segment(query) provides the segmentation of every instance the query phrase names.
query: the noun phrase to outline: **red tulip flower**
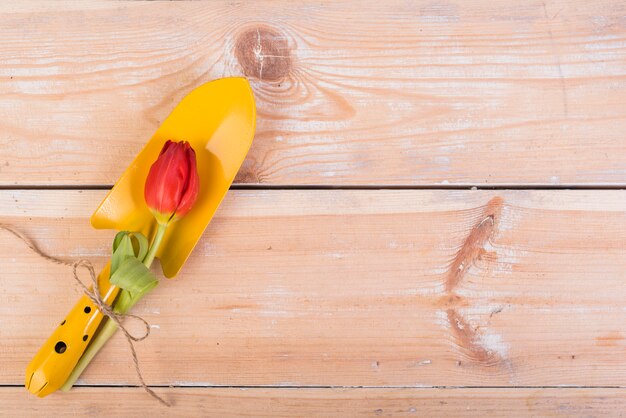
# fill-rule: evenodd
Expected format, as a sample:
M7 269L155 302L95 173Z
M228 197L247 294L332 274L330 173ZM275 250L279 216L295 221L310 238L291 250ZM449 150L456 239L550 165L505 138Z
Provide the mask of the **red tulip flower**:
M144 194L146 203L157 220L159 224L164 225L185 215L192 207L198 195L199 187L199 179L197 168L195 150L185 141L175 142L168 140L163 147L157 160L151 167L145 185Z

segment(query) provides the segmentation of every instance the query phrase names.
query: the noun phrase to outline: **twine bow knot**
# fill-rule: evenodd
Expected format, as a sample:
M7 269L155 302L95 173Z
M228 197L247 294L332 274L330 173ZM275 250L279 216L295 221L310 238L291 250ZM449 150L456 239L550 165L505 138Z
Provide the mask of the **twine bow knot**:
M136 372L142 386L147 393L164 405L169 407L171 405L157 394L145 383L140 369L137 354L133 342L138 342L147 338L150 334L150 325L146 320L139 316L127 313L123 314L117 313L102 298L97 277L93 265L89 260L83 259L74 262L70 262L50 256L41 250L27 237L21 232L8 225L0 224L0 228L12 234L23 242L35 253L40 257L56 264L72 267L73 275L75 280L81 287L84 293L103 315L115 322L117 326L121 329L125 336L130 348ZM145 327L145 333L140 336L133 336L122 323L123 319L129 317L136 319L143 323ZM91 289L85 285L78 275L78 267L85 268L89 273L93 285Z

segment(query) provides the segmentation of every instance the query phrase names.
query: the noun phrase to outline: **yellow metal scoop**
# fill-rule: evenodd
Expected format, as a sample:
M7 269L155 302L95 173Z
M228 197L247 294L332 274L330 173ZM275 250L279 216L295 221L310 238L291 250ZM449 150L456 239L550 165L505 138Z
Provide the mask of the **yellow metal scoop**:
M200 181L199 195L191 211L168 228L157 255L160 260L164 275L169 278L174 277L182 267L210 221L228 190L246 156L254 136L256 111L252 92L246 78L226 78L204 84L194 90L180 102L133 161L91 217L91 223L94 228L136 231L151 237L156 227L156 223L144 200L144 184L150 167L157 158L163 145L168 139L176 141L187 140L195 150ZM62 386L80 358L103 318L100 310L84 295L39 351L27 367L25 385L29 391L41 397L48 395ZM109 265L99 275L100 292L107 303L112 302L117 295L118 289L108 283Z

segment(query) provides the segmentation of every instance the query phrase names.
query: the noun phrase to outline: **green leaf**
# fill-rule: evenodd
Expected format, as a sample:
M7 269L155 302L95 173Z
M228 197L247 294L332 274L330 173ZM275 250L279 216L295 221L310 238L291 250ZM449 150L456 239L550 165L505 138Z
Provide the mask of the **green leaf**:
M124 237L124 236L128 235L129 232L127 231L121 231L116 234L116 235L113 242L112 252L114 253L119 246L121 242L121 241Z
M136 296L134 299L130 292L122 289L119 294L115 301L114 308L114 312L120 314L125 314L131 309L134 304L138 299Z
M127 231L124 231L117 234L114 240L113 247L113 252L111 260L111 276L116 272L122 262L126 259L130 257L134 258L135 254L132 243L131 239Z
M136 239L138 245L138 249L135 256L139 261L143 261L149 249L149 243L147 238L142 234L138 232L133 232L129 234Z
M110 281L113 284L135 295L142 295L152 289L158 284L158 280L152 272L135 257L128 257L121 261L116 270L111 276Z
M113 243L113 252L111 264L111 275L115 272L123 260L129 257L134 257L141 261L144 259L149 249L149 243L147 238L143 234L136 232L120 231L115 237ZM133 245L132 237L134 238L137 245Z

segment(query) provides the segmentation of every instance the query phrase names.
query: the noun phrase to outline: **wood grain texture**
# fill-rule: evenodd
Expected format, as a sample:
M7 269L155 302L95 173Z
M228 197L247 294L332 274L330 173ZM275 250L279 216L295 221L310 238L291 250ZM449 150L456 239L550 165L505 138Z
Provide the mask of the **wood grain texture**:
M284 184L387 184L420 185L458 184L625 185L626 167L626 7L622 1L555 0L499 3L485 0L413 1L357 2L302 2L276 1L267 3L218 1L203 3L130 3L84 4L80 2L40 3L2 2L0 15L0 185L71 185L112 184L179 100L199 84L222 76L247 75L252 82L258 105L258 130L254 145L236 181L243 183Z
M626 386L625 347L626 191L353 191L347 190L273 191L237 190L230 193L179 277L163 283L134 309L154 326L151 337L137 347L147 383L165 385L393 386L525 386L529 385ZM26 363L80 295L68 269L38 259L13 237L0 231L0 351L2 358L0 384L21 384ZM113 232L91 230L87 218L106 192L102 191L4 191L0 191L0 222L12 223L34 238L45 252L71 259L85 256L101 267L107 259ZM136 380L125 341L117 334L85 373L81 384L136 384Z
M34 398L22 388L0 388L0 403L6 406L4 411L9 417L53 416L142 417L189 417L193 416L216 417L308 417L354 417L358 416L385 417L393 416L420 417L536 417L540 416L561 417L620 417L626 409L626 389L371 389L290 389L186 388L157 388L156 391L174 404L172 408L166 408L156 404L139 389L129 388L76 388L69 394L54 394L44 399Z

